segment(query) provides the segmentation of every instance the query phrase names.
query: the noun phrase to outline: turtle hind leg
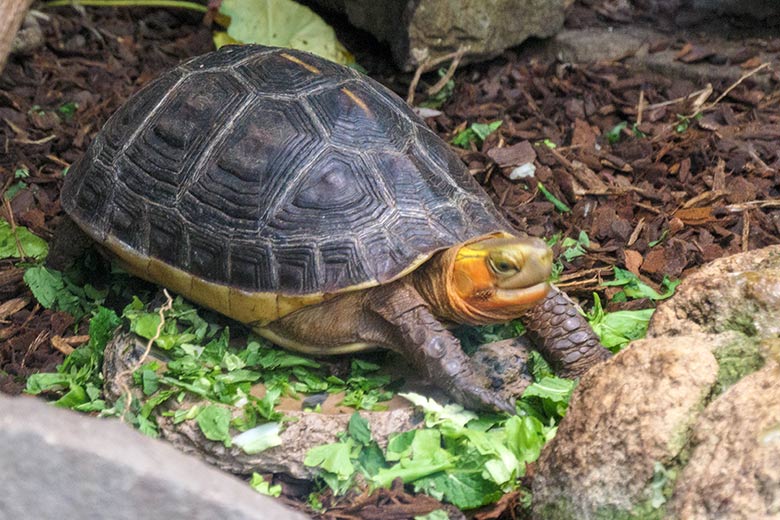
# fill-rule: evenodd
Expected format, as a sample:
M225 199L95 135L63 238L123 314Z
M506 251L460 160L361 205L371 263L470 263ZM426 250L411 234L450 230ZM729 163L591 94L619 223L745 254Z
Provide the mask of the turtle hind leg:
M409 284L401 281L372 289L367 295L367 309L380 318L388 335L387 347L401 354L419 371L453 397L455 401L470 409L503 411L512 414L516 413L514 404L487 388L487 381L476 373L470 358L464 353L459 342L432 313L422 296Z
M74 221L67 216L63 216L61 221L55 227L54 238L50 246L49 252L45 262L47 267L62 271L73 265L75 261L83 255L93 243L92 239L84 233Z
M564 377L578 377L585 373L590 367L611 357L611 352L602 346L597 336L575 303L564 293L553 286L545 299L527 311L523 319L529 338L533 341L537 349L558 374Z

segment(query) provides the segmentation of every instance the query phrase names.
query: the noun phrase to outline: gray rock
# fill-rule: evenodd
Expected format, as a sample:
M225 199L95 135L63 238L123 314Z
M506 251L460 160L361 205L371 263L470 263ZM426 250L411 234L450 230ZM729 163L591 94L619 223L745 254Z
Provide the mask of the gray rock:
M184 455L162 442L151 439L114 420L100 420L72 412L57 409L34 398L10 398L0 395L0 519L92 519L135 520L141 518L180 519L304 519L303 515L289 510L252 490L245 483Z
M490 382L491 386L504 400L511 401L522 396L523 391L534 381L528 366L529 352L534 348L526 337L522 336L516 338L499 341L480 346L472 356L473 363L478 373Z
M291 421L280 434L282 445L254 454L248 454L238 447L227 448L220 442L208 440L194 421L190 420L175 424L169 418L161 417L156 418L162 434L173 446L187 453L193 454L225 471L238 474L246 474L254 471L264 473L283 473L297 479L311 479L319 472L318 468L306 466L303 462L308 451L313 447L338 442L338 434L346 432L351 414L329 414L295 411L285 411L285 416ZM386 447L389 435L422 426L422 416L417 416L411 407L381 412L361 412L361 416L369 422L373 439L377 441L382 448Z
M46 16L34 11L29 11L25 17L21 27L16 34L11 47L11 53L20 54L30 54L35 50L43 46L45 41L44 35L38 19L39 16Z
M669 35L650 29L633 26L629 28L592 28L561 31L553 38L547 42L541 52L548 57L564 62L579 63L590 63L602 61L621 61L629 67L650 72L662 76L689 80L701 85L707 82L729 84L738 80L746 71L737 63L714 66L708 62L686 63L677 59L677 50L667 50L656 52L648 52L650 43L667 39ZM723 55L732 55L740 52L742 44L738 41L716 40L706 44L713 46ZM767 72L752 76L750 80L765 88L773 88L771 74ZM771 56L760 52L757 56L762 62L771 61Z
M472 59L488 58L497 55L505 49L517 45L532 36L543 38L554 35L563 26L565 0L489 0L464 2L457 0L403 0L386 1L364 0L310 0L315 4L346 14L352 24L373 34L381 41L389 44L394 60L399 67L405 70L412 70L429 58L436 58L456 51L463 45L470 47L466 56Z

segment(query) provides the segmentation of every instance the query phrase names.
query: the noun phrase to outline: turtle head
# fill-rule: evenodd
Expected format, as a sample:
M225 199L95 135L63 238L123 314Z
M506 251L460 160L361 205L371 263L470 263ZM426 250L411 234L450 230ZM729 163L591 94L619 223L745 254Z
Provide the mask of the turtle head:
M429 304L436 315L455 323L480 324L501 323L520 317L526 310L542 300L550 290L549 279L552 268L552 251L541 239L529 237L517 237L507 233L499 232L455 245L435 256L421 269L416 270L413 274L414 285Z
M552 251L541 239L530 237L517 237L503 233L490 236L458 246L452 261L448 286L448 296L453 308L464 314L480 316L478 320L473 318L463 321L498 322L518 317L522 312L545 297L550 288L548 282L552 267Z

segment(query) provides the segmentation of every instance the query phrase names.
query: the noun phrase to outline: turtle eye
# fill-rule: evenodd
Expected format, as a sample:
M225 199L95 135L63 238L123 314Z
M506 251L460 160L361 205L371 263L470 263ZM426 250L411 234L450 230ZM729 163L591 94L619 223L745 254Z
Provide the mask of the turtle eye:
M488 257L488 264L491 270L495 273L501 275L508 275L513 274L517 272L517 267L512 263L502 258L498 258Z

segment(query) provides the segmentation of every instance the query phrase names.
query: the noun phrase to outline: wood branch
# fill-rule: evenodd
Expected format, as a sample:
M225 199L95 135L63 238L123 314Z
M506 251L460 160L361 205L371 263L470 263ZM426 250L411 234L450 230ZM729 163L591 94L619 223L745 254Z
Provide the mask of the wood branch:
M10 53L15 36L21 26L32 0L0 0L0 73L2 73L8 57Z

